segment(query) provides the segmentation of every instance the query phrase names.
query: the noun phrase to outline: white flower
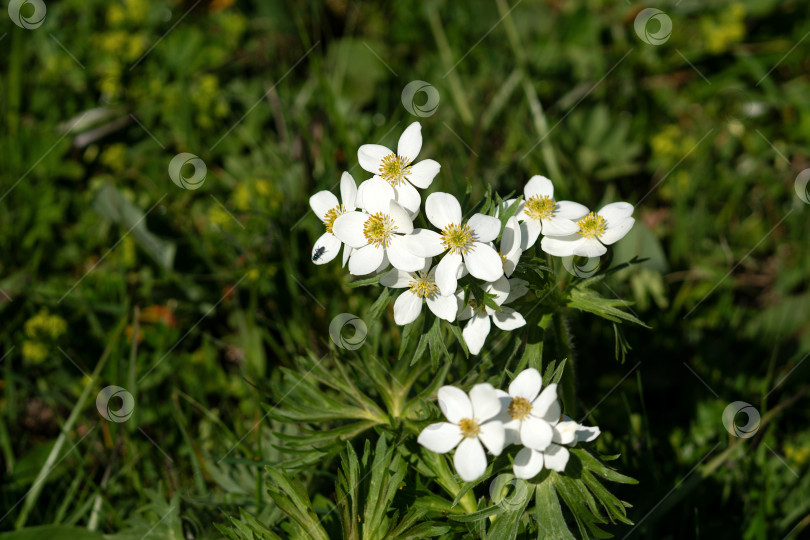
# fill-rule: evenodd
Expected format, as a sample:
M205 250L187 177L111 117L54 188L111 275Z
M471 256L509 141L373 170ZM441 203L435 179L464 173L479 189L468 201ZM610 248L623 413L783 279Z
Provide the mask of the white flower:
M574 255L589 257L599 257L608 251L605 245L612 244L623 238L632 227L635 221L631 216L634 208L631 204L624 202L615 202L605 206L595 214L591 212L580 219L574 224L577 228L576 232L567 236L551 237L545 235L540 245L544 251L552 255L564 257Z
M429 187L440 169L440 164L431 159L424 160L417 163L413 163L420 151L422 144L421 126L419 122L414 122L403 132L399 140L396 153L384 146L376 144L364 144L358 150L358 158L360 166L365 170L375 174L375 178L379 178L389 183L394 190L397 202L413 216L418 213L421 202L421 198L414 186L424 190ZM365 181L361 186L361 193L365 188Z
M563 472L571 455L565 446L576 446L576 442L589 442L595 439L600 433L599 428L583 426L563 415L563 421L552 427L553 434L551 443L545 450L540 451L525 447L516 454L513 464L513 470L516 477L524 479L530 479L537 475L544 467L559 472Z
M540 233L546 236L564 236L573 234L577 232L577 225L574 221L589 213L587 207L578 203L570 201L555 201L554 196L554 188L551 180L543 176L534 175L524 187L524 200L521 204L516 216L521 223L521 249L525 250L534 245Z
M448 421L429 425L418 436L417 442L429 450L444 454L457 447L454 457L454 467L463 481L472 481L482 476L486 470L487 460L482 443L494 455L500 455L504 445L504 431L503 424L494 418L501 412L501 404L492 385L485 383L474 386L468 395L458 388L451 386L444 386L438 390L438 404Z
M502 404L502 413L500 418L504 423L507 434L507 443L515 443L520 442L523 446L540 451L544 450L551 444L553 435L553 428L560 420L561 408L556 394L557 384L551 384L541 391L542 383L542 378L539 372L533 368L528 368L517 375L508 388L508 393L498 390L499 398Z
M421 312L423 303L427 303L429 309L438 317L451 322L455 320L458 309L458 301L455 295L441 296L438 287L435 282L435 268L431 268L431 261L427 260L424 267L418 272L406 272L396 269L392 269L380 278L380 284L393 288L409 288L399 296L394 305L394 318L397 325L405 325L414 322Z
M405 247L402 237L414 231L410 216L394 199L393 188L381 179L372 179L367 182L362 194L364 211L349 211L341 215L334 221L333 228L334 235L348 246L355 248L349 259L349 270L352 275L364 275L383 268L387 258L395 268L406 271L417 271L425 265L425 259L414 255Z
M484 287L484 293L496 295L492 299L494 303L501 307L501 311L496 311L471 297L458 315L459 320L469 320L462 332L466 344L471 354L479 354L490 331L492 321L499 329L511 331L524 326L526 322L522 315L512 308L502 305L519 297L527 291L526 282L518 279L508 280L503 275L500 278ZM511 292L513 283L520 293L512 296ZM459 291L456 296L463 302L463 292Z
M309 200L312 210L324 224L326 231L314 244L311 256L314 263L320 265L331 261L338 255L342 242L333 234L333 225L337 217L346 212L356 210L357 187L353 178L348 172L344 172L341 177L340 186L342 204L340 204L335 195L328 191L321 191L313 195ZM352 247L346 246L343 255L343 265L345 265L352 251Z
M427 218L441 233L426 229L417 229L406 238L407 245L411 252L420 257L432 257L448 251L436 267L436 281L443 296L451 295L456 291L459 272L463 263L472 276L487 282L495 281L504 274L503 261L494 248L489 245L500 233L500 221L496 218L478 213L472 216L466 223L462 223L462 212L459 202L452 194L437 192L428 196L425 206Z
M499 255L501 256L503 263L504 275L507 277L511 276L515 269L523 252L521 248L521 228L516 217L512 216L507 220L502 233L501 238Z

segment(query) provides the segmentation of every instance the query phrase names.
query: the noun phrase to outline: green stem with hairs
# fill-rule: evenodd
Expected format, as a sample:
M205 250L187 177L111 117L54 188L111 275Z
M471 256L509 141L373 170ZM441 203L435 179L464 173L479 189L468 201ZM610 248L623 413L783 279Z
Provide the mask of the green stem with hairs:
M573 355L571 349L570 336L562 314L558 311L552 317L558 350L561 357L567 359L561 380L562 394L562 398L566 414L573 417L576 411L575 368Z

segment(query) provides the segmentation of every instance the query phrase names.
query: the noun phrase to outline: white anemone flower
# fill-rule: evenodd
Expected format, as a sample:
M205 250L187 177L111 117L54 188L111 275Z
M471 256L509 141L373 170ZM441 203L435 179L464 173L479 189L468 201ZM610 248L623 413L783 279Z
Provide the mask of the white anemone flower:
M363 206L367 211L349 211L342 214L334 221L333 228L334 235L348 246L355 248L349 259L349 272L354 275L365 275L381 269L386 259L396 268L405 271L417 271L425 265L425 259L414 255L404 245L403 237L414 230L410 216L394 199L393 188L381 179L371 179L363 192Z
M567 446L573 447L579 442L590 442L600 435L600 428L584 426L563 415L563 420L553 426L552 442L545 450L540 451L525 447L516 454L513 464L513 470L516 478L530 479L537 475L544 468L560 472L564 471L570 456Z
M577 226L575 221L588 213L587 207L578 203L570 201L555 201L554 196L554 188L550 179L536 174L527 183L524 188L524 200L521 204L516 216L521 223L521 249L526 250L534 244L541 233L545 236L567 236L577 232Z
M422 189L428 188L440 170L440 164L430 158L413 164L420 151L422 146L421 126L419 122L414 122L404 130L398 142L396 153L384 146L376 144L364 144L358 150L358 160L361 167L365 170L374 174L375 178L379 178L389 183L394 190L397 202L413 216L418 213L421 202L421 197L415 187ZM361 191L365 189L365 181L361 186Z
M552 383L542 390L542 377L536 369L528 368L517 375L508 388L508 392L497 390L502 406L501 418L507 431L507 442L512 443L519 442L525 447L540 451L544 450L552 443L553 435L553 427L560 421L561 409L556 393L557 385Z
M484 446L494 455L500 455L504 445L504 425L496 418L500 412L501 406L494 388L487 382L473 387L468 395L460 389L452 386L444 386L438 390L438 404L448 422L430 424L418 436L417 442L429 450L443 454L455 448L454 463L455 468L462 480L469 482L481 477L486 470L487 462Z
M610 245L623 238L632 227L635 221L632 215L634 208L631 204L624 202L617 202L606 205L596 213L591 212L573 223L577 228L575 232L567 236L544 236L541 244L542 250L551 255L564 257L575 255L586 257L598 257L607 252L605 245Z
M451 322L455 321L458 308L458 302L455 295L441 296L435 281L435 268L431 268L431 261L427 260L423 268L417 272L406 272L395 269L390 270L380 278L380 284L393 288L409 288L397 298L394 304L394 318L397 325L405 325L414 321L421 314L423 302L437 317Z
M324 224L325 232L314 244L311 256L313 262L318 265L324 264L331 261L338 255L342 242L333 234L333 225L337 217L346 212L356 210L357 188L354 179L348 172L343 172L340 182L342 205L338 200L336 196L328 191L321 191L311 196L309 202L313 211ZM347 245L344 249L343 258L343 266L345 266L353 249Z
M496 239L500 231L500 221L496 218L478 213L472 216L466 223L462 223L462 213L460 204L454 196L447 193L437 192L428 196L425 206L427 219L442 233L426 229L416 229L407 239L407 246L415 256L429 258L448 251L436 267L436 281L443 296L451 295L456 291L459 272L463 264L472 276L487 282L495 281L504 274L504 266L501 257L489 243Z
M496 295L492 299L496 305L501 306L501 311L496 311L471 296L461 310L458 316L458 320L469 320L462 332L466 344L471 354L478 355L482 349L493 323L502 330L511 331L524 326L526 322L522 315L512 308L502 305L521 296L528 290L525 286L525 281L516 279L508 280L504 275L495 281L487 284L484 288L484 293ZM522 294L516 295L511 295L513 282ZM459 291L456 295L460 302L463 301L463 292Z
M502 232L499 253L503 262L504 276L510 277L516 268L523 251L521 248L521 227L516 217L512 216L507 221Z

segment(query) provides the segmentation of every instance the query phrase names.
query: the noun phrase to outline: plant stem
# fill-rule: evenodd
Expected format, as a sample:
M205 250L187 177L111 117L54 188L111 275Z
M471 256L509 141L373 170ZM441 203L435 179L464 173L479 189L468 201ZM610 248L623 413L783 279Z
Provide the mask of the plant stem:
M562 387L562 398L565 410L568 415L573 417L576 411L575 369L573 356L571 351L570 338L563 316L559 311L552 316L559 354L567 359L561 381Z

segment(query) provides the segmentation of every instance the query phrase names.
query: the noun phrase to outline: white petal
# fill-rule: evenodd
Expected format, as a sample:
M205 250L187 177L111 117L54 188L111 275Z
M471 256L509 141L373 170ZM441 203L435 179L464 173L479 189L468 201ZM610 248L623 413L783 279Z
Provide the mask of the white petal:
M419 122L412 122L403 132L400 137L398 142L397 153L400 156L407 158L406 163L413 162L418 155L421 149L422 143L421 126Z
M504 275L507 277L511 276L516 268L522 255L523 251L518 247L505 255L505 259L503 263Z
M557 399L557 383L552 383L547 386L533 402L532 407L531 414L539 418L545 416L554 403Z
M421 201L421 197L416 189L409 183L406 181L397 186L394 190L396 194L396 199L399 204L408 211L409 215L412 217L416 216L419 212Z
M428 196L425 205L426 216L431 223L440 230L444 229L447 225L454 224L461 225L462 213L460 205L457 199L451 194L441 192L437 192Z
M431 159L425 159L411 166L410 173L405 176L411 184L421 189L426 189L431 185L434 179L439 172L441 167L439 163Z
M543 457L542 453L527 448L523 448L515 456L513 464L513 471L516 477L522 479L531 479L543 470Z
M531 218L521 222L520 226L521 242L520 246L523 251L525 251L529 248L534 245L541 232L541 222Z
M368 241L363 232L364 226L370 215L357 211L351 211L338 216L333 225L333 233L338 239L353 248L360 248L367 245Z
M357 189L357 193L355 199L355 203L356 207L360 209L365 210L363 202L363 193L367 184L371 179L367 179L359 184Z
M402 288L409 287L410 282L414 279L413 275L411 273L402 271L395 268L383 274L380 278L380 284L387 287L394 288Z
M493 313L493 323L502 330L511 331L526 325L526 321L523 316L512 308L506 307L502 307L502 311Z
M314 264L319 265L332 261L337 255L342 244L339 239L330 233L325 233L314 243L311 255ZM315 259L316 253L319 256Z
M475 355L479 354L484 344L490 330L490 319L488 315L475 314L465 326L462 332L465 342L471 354Z
M472 276L487 282L492 282L504 275L503 262L500 256L491 246L478 242L474 242L471 250L463 256L465 265L467 269Z
M390 201L396 198L394 190L388 182L379 178L372 178L364 183L363 196L363 207L371 214L379 213L388 214L390 209Z
M529 290L528 286L528 282L519 278L510 278L509 281L510 287L510 291L509 295L503 304L507 304L527 294Z
M379 274L387 270L390 264L387 256L383 249L383 258L379 265L375 271L376 274Z
M564 237L556 237L544 236L541 242L541 247L544 252L554 256L564 257L573 255L575 250L585 239L577 234Z
M605 232L598 239L604 244L610 245L623 238L632 227L635 221L634 218L630 217L618 222L608 223Z
M406 247L415 255L423 257L431 257L436 256L444 252L446 248L441 244L441 235L434 231L426 229L415 229L410 235L405 236Z
M467 224L474 233L475 237L478 242L491 242L495 240L500 232L501 226L500 220L492 216L488 216L478 213L472 216L468 221Z
M634 210L634 206L626 202L615 202L607 205L600 209L597 213L609 222L614 221L618 222L631 216Z
M520 443L520 434L519 436L520 421L516 419L511 419L507 411L505 414L509 421L504 422L505 440L504 445L507 446ZM511 402L511 397L507 397L505 408Z
M389 203L388 214L395 224L397 228L396 232L399 234L409 234L414 231L412 221L406 210L399 204L392 199Z
M328 191L320 191L309 198L309 203L313 211L321 221L324 221L328 211L339 206L339 202L334 194Z
M519 373L510 384L508 388L508 394L512 397L521 397L526 399L530 402L534 400L539 393L542 386L542 377L538 370L534 368L528 368Z
M464 299L464 290L459 290L453 296L457 299L458 313L457 317L459 321L466 320L470 318L475 314L471 306L467 303L463 303Z
M455 295L443 296L426 297L426 302L430 310L438 317L451 322L455 321L458 308L458 302Z
M342 261L342 267L346 268L345 267L349 260L354 248L351 247L347 245L344 245Z
M393 154L391 150L383 146L375 144L367 144L361 146L358 150L358 160L361 167L365 170L374 174L378 174L380 171L380 166L383 158L388 155Z
M521 421L520 432L521 443L525 446L540 451L545 450L552 441L553 433L551 425L547 422L530 415Z
M566 236L574 234L580 229L577 222L567 219L554 216L550 218L541 220L542 226L542 233L546 236Z
M544 414L539 414L539 408L533 408L531 414L537 416L548 423L553 426L559 423L561 415L561 406L559 400L555 399L546 409Z
M486 293L493 294L496 296L492 300L499 306L504 303L510 292L511 285L509 280L505 276L501 276L500 278L486 285L484 289Z
M378 269L383 261L385 253L383 248L372 245L367 245L353 252L349 261L349 268L350 274L359 276L371 273Z
M346 210L353 210L356 208L357 190L356 182L348 172L343 172L341 177L340 186L342 204Z
M494 387L488 383L482 383L474 386L469 393L472 405L474 417L480 424L496 416L501 410L501 405Z
M394 304L394 319L396 324L401 325L406 325L414 321L418 317L421 312L423 302L422 299L414 294L409 290L402 293L397 299Z
M467 482L473 481L481 477L486 470L487 462L484 450L477 438L466 438L459 444L454 456L454 466L461 479Z
M576 221L588 214L589 210L585 205L571 201L557 201L553 214L554 217L557 217Z
M594 238L583 238L583 241L578 243L575 247L573 254L585 257L598 257L606 253L607 249L604 245Z
M577 440L576 431L578 426L577 422L571 420L559 422L553 429L554 432L552 441L557 444L568 445L573 443Z
M554 190L551 180L543 176L535 175L527 183L524 188L524 194L527 201L530 197L537 196L544 196L553 198Z
M512 216L506 223L503 230L500 245L500 252L505 255L515 250L520 249L520 242L521 236L520 225L516 217Z
M480 424L480 431L478 438L491 453L496 456L500 455L505 445L505 431L502 422L495 420Z
M457 424L462 418L473 418L472 405L468 396L463 390L453 386L442 386L438 392L438 405L449 422Z
M577 442L590 442L596 439L600 435L601 431L598 426L590 426L578 425L576 433L576 438Z
M445 422L431 424L423 429L417 439L418 443L431 451L442 454L446 453L456 447L463 437L462 433L457 425Z
M563 447L552 443L543 453L543 460L545 468L563 473L569 459L569 451Z
M392 266L400 270L411 272L415 272L421 270L425 264L425 259L412 254L407 248L405 244L404 237L399 235L393 235L387 248L385 248L385 252Z
M442 258L436 267L435 279L442 295L446 296L456 293L458 276L458 270L462 263L462 255L455 253L449 253Z

